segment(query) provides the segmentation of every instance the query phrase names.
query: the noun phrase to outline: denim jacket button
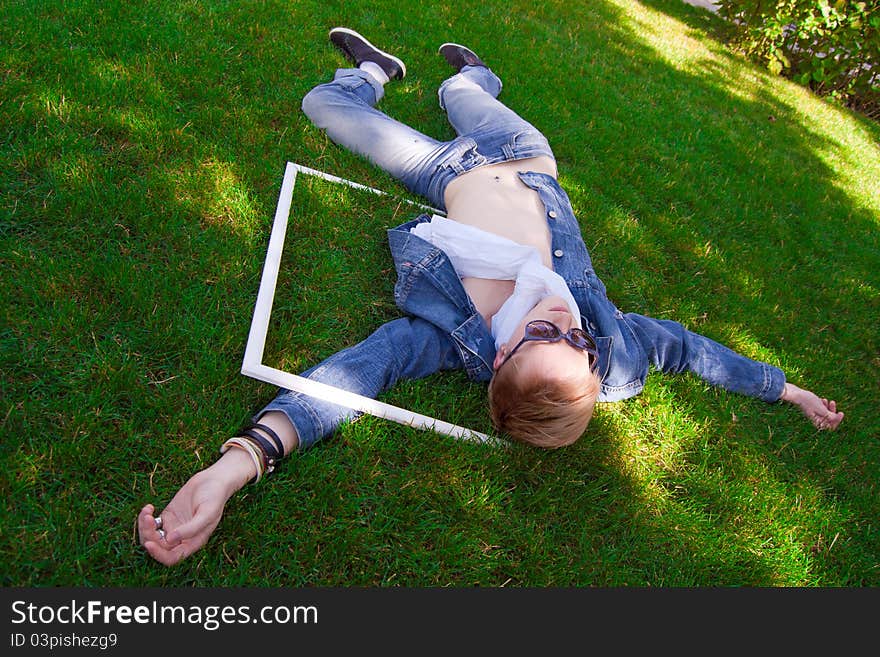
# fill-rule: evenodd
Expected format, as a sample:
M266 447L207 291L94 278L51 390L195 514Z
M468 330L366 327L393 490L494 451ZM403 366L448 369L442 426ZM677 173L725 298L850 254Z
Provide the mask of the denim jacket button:
M552 211L549 211L548 215L551 219L555 219L557 216L557 214L555 210L550 210Z
M563 256L564 254L564 252L560 249L556 249L553 253L554 256L558 258Z

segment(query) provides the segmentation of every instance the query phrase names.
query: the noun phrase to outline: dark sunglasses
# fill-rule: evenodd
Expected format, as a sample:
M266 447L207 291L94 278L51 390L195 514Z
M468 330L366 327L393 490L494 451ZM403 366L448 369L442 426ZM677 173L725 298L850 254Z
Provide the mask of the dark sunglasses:
M587 332L579 328L573 328L564 334L555 324L546 320L534 320L526 324L522 340L514 347L501 364L498 369L506 363L521 346L527 342L534 341L557 342L563 339L577 349L587 352L590 371L594 372L597 368L599 355L594 340Z

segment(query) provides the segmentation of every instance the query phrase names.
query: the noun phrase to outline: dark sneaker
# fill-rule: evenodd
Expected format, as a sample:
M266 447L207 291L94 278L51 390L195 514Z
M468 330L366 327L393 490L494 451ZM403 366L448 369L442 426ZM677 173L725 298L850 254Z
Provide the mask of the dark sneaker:
M447 62L453 67L460 71L465 65L474 66L486 66L484 62L471 50L464 46L454 43L445 43L439 47L438 52L443 55Z
M365 61L373 62L379 65L390 79L402 79L406 74L406 67L400 59L378 49L361 35L353 30L342 27L335 27L329 33L330 41L358 66Z

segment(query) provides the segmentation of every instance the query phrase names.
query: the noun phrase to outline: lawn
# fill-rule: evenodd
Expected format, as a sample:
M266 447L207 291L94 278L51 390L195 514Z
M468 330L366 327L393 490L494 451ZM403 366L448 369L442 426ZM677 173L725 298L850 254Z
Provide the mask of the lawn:
M677 0L622 0L454 3L178 0L125 3L4 0L0 39L0 251L3 320L0 329L0 527L0 582L5 586L612 586L875 586L880 584L880 385L880 126L748 63L725 46L721 19ZM439 139L453 135L437 103L436 88L451 71L435 51L446 40L472 46L504 80L503 100L548 135L597 271L620 308L672 320L785 370L791 381L837 400L846 417L837 433L818 432L788 405L770 405L710 387L694 377L653 374L638 398L600 406L586 436L566 449L490 448L364 416L233 498L207 548L171 570L151 561L136 542L134 516L147 501L162 507L187 478L216 458L219 445L275 394L272 386L240 375L240 367L285 164L289 160L391 192L385 199L303 176L297 183L266 355L270 364L298 372L397 316L385 230L412 217L412 196L384 173L329 141L299 110L303 95L345 62L326 39L329 27L352 26L405 60L409 76L388 86L383 110ZM402 384L381 400L488 432L485 388L454 371Z

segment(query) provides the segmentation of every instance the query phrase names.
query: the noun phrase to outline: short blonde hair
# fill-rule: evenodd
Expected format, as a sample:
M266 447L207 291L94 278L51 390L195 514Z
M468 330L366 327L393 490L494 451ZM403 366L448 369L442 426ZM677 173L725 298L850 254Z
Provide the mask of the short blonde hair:
M543 377L536 373L510 366L496 371L489 385L489 401L491 418L496 429L505 433L516 441L539 447L551 449L573 444L584 432L592 417L600 386L599 378L586 367L571 376L553 378Z

